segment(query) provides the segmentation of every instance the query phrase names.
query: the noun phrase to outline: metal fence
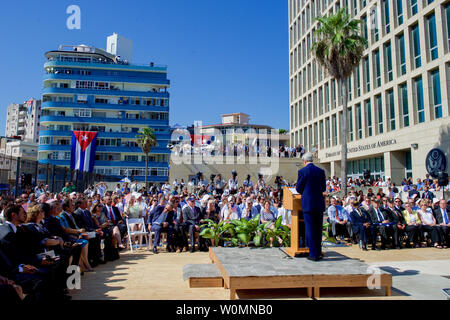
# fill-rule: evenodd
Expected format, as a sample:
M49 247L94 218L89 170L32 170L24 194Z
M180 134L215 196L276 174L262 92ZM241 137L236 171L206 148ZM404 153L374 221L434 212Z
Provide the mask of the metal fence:
M40 163L36 160L24 159L23 158L0 154L0 191L3 193L8 193L12 195L17 196L29 189L33 192L35 187L41 183L48 186L49 190L53 193L60 192L67 182L73 182L78 192L83 192L89 185L93 185L101 181L109 182L110 181L116 181L114 177L106 176L93 173L81 172L77 170L73 170L67 167Z

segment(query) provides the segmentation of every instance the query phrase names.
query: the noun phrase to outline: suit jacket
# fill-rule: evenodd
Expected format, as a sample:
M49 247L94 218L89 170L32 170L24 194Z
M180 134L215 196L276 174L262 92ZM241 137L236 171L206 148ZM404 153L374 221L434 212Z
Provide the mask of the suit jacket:
M408 194L409 199L410 198L415 194L417 194L416 200L417 199L420 197L420 192L416 190L410 190Z
M78 209L74 211L73 216L75 220L77 225L81 228L84 228L86 231L91 232L97 229L97 227L95 223L92 219L91 214L88 210L84 210L87 212L85 212L80 208L78 208Z
M0 249L0 275L7 278L11 279L15 279L15 275L17 274L18 270L19 263L15 262L14 262L5 254L1 248Z
M379 220L378 215L376 209L371 206L369 210L367 211L372 223L381 223ZM383 211L380 207L379 209L383 217L383 220L389 220L387 214L383 212Z
M184 223L189 224L199 225L200 215L200 208L199 208L195 206L193 210L189 205L185 205L182 210L183 218Z
M121 219L119 210L116 208L112 206L111 205L112 213L114 216L114 225L117 225L118 221L119 218ZM102 213L107 219L112 221L111 217L110 219L110 214L108 209L107 208L105 204L102 209ZM118 214L119 216L118 218Z
M162 205L159 204L149 212L149 216L147 222L149 224L154 224L152 223L158 219L158 218L162 213L165 207L166 206Z
M45 248L44 242L52 237L51 236L46 229L42 227L38 230L35 223L29 223L18 226L17 235L17 239L20 250L30 255L36 255L42 253L46 247Z
M55 236L61 237L65 242L75 240L70 235L65 232L64 231L61 225L60 220L53 216L48 216L50 217L45 218L43 223L44 223L45 228L47 229L49 233Z
M361 214L360 216L357 211L354 208L353 210L350 214L350 215L352 222L352 228L355 232L365 223L371 223L371 219L370 218L366 212L360 209L359 210Z
M7 257L15 264L26 264L39 265L40 261L36 255L31 255L25 252L19 247L16 235L8 224L3 224L5 225L0 225L0 248Z
M445 223L444 218L442 214L441 209L440 207L439 207L435 209L434 208L433 213L436 219L437 223L438 224ZM446 208L447 216L449 223L450 221L450 212L449 208Z
M422 199L428 199L433 200L434 196L435 197L433 193L429 191L425 192L423 192L422 197Z
M388 216L389 221L395 223L396 225L399 224L405 224L405 221L402 214L402 211L395 208L393 209L388 208L384 210L385 212Z
M168 223L168 227L173 227L175 218L175 214L173 210L169 212L166 212L168 213L162 212L157 218L152 221L152 225L156 225L157 224L162 225L163 222L167 222Z
M313 164L309 164L305 166L305 167L298 171L298 178L296 188L297 192L302 195L302 206L303 212L320 212L321 215L325 210L325 205L323 193L326 191L326 181L325 172L323 169L319 168Z

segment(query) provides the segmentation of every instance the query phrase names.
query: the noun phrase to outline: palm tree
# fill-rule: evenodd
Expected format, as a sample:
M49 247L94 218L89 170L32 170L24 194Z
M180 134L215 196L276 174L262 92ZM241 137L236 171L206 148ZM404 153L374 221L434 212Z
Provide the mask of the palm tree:
M348 90L347 88L348 80L354 69L360 64L367 41L366 39L360 36L361 32L360 27L361 20L351 19L347 12L347 8L344 7L333 15L319 17L315 19L318 23L318 28L315 32L316 40L312 48L312 54L320 65L324 67L333 78L340 82L343 90L343 113L341 127L341 177L343 184L344 195L347 193L347 141L348 137L347 120Z
M146 156L145 180L145 185L147 191L148 189L147 183L148 171L148 156L151 150L151 148L157 146L157 140L153 129L149 128L143 128L142 130L137 133L139 134L135 137L138 138L137 143L139 144Z

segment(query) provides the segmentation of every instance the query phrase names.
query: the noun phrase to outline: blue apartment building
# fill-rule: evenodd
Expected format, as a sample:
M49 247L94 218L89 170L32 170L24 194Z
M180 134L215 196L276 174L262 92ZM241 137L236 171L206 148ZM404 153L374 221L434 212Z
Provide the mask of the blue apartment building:
M123 42L115 41L111 44L108 37L108 51L83 45L75 46L62 45L57 50L46 52L45 73L43 81L41 125L39 140L38 157L41 167L46 164L70 167L72 131L98 131L95 158L94 173L105 175L117 181L127 176L131 179L145 181L145 156L137 143L136 135L142 128L151 127L155 132L159 144L151 150L149 157L148 182L162 182L168 180L170 150L166 147L170 139L169 116L169 94L167 90L171 84L167 77L167 67L153 64L141 65L131 63L131 48L120 48ZM44 181L49 178L40 173L37 180ZM125 57L118 54L121 50Z

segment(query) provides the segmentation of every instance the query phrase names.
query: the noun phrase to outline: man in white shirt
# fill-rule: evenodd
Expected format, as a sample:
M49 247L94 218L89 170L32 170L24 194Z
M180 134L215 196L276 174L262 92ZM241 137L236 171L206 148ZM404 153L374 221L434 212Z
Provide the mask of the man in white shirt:
M130 189L131 193L136 192L138 192L140 190L140 186L137 181L136 179L133 183L132 185L131 183Z
M237 175L236 171L233 171L232 174L232 178L230 178L228 182L228 186L230 190L230 193L233 194L237 193L238 185Z
M101 196L99 197L103 198L106 192L107 188L106 184L104 182L100 182L97 186L97 193Z
M235 205L235 201L233 196L228 197L228 203L223 205L224 206L221 211L221 220L224 221L238 220L239 218L239 214L237 205Z

